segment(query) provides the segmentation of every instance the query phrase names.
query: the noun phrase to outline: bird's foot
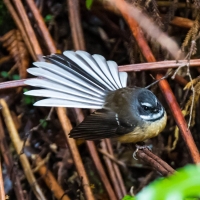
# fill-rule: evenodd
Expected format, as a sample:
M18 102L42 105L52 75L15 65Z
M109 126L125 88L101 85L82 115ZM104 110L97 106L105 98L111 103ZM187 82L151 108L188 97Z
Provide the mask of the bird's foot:
M136 158L136 155L138 151L138 150L147 149L151 151L152 151L152 145L140 145L136 144L135 147L136 145L136 149L133 153L133 157L135 160L139 160Z

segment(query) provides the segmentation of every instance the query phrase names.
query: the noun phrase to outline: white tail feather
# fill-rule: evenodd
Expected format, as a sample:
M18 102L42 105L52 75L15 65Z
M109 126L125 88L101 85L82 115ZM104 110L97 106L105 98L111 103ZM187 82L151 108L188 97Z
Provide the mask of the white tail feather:
M84 108L97 109L101 109L102 107L103 106L88 103L84 103L72 101L59 99L53 98L47 98L49 99L44 99L36 102L35 104L34 102L34 106L38 106L55 107L67 107Z
M63 54L74 62L81 67L81 68L92 76L101 83L105 85L105 84L102 80L91 68L85 61L77 56L75 52L71 51L67 51L63 52ZM112 87L111 87L107 85L108 88L112 90Z
M122 86L125 87L127 86L127 80L128 74L125 72L119 72L119 75Z
M100 67L97 63L95 59L88 53L84 51L76 51L77 54L83 58L81 59L83 59L90 65L94 72L100 76L101 78L101 79L105 81L104 86L106 82L106 86L111 83L109 82L108 77L106 77L104 73L103 73L101 68L102 66ZM121 87L122 86L118 87L116 86L118 85L114 85L118 88L117 89ZM94 55L98 57L99 56L101 55Z
M119 89L120 87L121 89L122 85L120 81L118 69L118 66L116 62L112 61L107 61L107 63L109 67L109 69L113 77L113 78L118 86Z
M111 74L106 61L104 57L100 55L95 54L95 55L92 56L95 60L99 66L100 70L101 69L108 81L107 83L111 85L113 89L114 90L118 89L118 87L115 82Z
M87 98L98 101L104 101L104 98L101 96L96 97L84 92L78 91L80 90L76 90L72 88L70 88L65 86L48 80L42 79L32 79L24 82L25 84L36 87L40 87L50 89L61 92L78 96L81 98L82 97Z
M104 92L98 91L93 92L86 88L78 84L61 77L48 71L41 68L29 68L27 71L31 74L37 76L41 76L45 78L49 79L58 83L65 85L69 87L73 87L72 88L80 90L80 91L88 93L92 95L96 95L96 92L99 93L100 95L104 95Z
M26 95L38 96L43 97L48 97L60 99L64 99L72 101L83 102L99 105L101 105L102 107L103 102L96 101L89 99L81 97L83 98L81 98L77 96L69 94L67 94L51 90L44 89L40 89L38 90L33 90L25 92Z
M96 86L96 87L87 82L71 73L58 66L57 66L54 64L49 63L45 62L34 62L33 64L38 67L43 68L41 69L45 69L51 72L67 79L77 83L85 87L98 93L100 92L102 95L102 90L104 89L96 88L100 86Z

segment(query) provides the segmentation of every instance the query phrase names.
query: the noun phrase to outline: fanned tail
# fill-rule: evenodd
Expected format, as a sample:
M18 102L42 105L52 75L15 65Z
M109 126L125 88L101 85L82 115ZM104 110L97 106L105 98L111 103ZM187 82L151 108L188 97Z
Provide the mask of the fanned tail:
M117 64L113 61L106 61L104 57L100 55L90 55L89 53L82 51L65 51L63 55L59 54L55 54L45 57L48 62L37 62L33 63L36 67L27 69L30 74L43 78L34 79L25 81L25 84L36 87L44 88L42 89L38 89L25 92L26 95L38 96L47 98L36 102L34 105L37 106L62 107L66 107L87 108L99 109L104 108L105 98L109 91L113 91L126 86L127 78L127 73L123 72L118 72L118 68Z

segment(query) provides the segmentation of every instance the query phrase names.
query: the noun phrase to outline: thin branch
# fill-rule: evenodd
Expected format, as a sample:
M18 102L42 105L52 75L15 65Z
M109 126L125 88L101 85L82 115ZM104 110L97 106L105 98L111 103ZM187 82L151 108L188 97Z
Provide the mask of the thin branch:
M21 0L13 0L13 2L17 10L19 15L22 20L21 21L23 24L25 30L28 36L29 42L30 40L31 45L34 50L34 52L39 60L42 54L43 56L43 54L38 41L31 25L25 10L23 5L22 4Z
M1 153L3 157L5 165L8 170L8 172L10 176L10 180L12 180L15 186L14 189L16 195L16 199L19 200L25 200L24 195L22 188L22 185L21 185L19 176L17 172L16 166L14 166L14 163L12 159L11 153L9 149L9 147L6 140L5 134L3 128L2 120L0 116L0 147Z
M69 138L69 134L72 128L72 127L71 123L66 114L66 109L64 108L57 108L57 113L62 127L66 137L74 162L78 173L80 177L82 177L83 186L85 194L87 200L94 200L94 196L93 196L92 192L87 175L81 158L77 147L76 144L75 140L71 138Z
M167 176L174 173L176 171L172 168L165 162L157 156L148 150L146 149L139 149L136 154L137 154L137 157L141 159L145 162L149 164L151 166L157 171L161 173L163 176Z
M44 40L46 43L48 49L50 53L56 53L56 48L53 40L45 24L44 20L35 4L36 3L32 0L26 0L26 2L28 5L31 11L32 12L37 24L41 31L42 36Z
M66 195L64 191L58 183L51 171L47 168L45 164L44 163L39 167L38 172L39 172L41 176L44 180L46 184L52 192L55 197L59 200L61 199L62 200L70 200L70 198ZM35 158L36 163L38 164L42 162L42 159L37 155Z

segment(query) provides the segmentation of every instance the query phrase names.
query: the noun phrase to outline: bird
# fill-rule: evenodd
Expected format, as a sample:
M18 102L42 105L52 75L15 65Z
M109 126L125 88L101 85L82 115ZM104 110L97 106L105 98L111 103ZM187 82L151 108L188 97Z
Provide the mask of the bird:
M128 74L125 72L119 72L117 63L114 61L107 61L103 56L96 54L92 55L87 52L79 50L77 51L71 51L67 50L60 54L54 54L44 57L45 61L33 62L34 67L27 69L28 73L38 77L34 79L26 80L24 84L42 89L29 90L23 94L34 96L47 97L34 103L34 106L55 107L64 107L81 108L94 109L95 111L84 119L82 123L72 129L68 136L75 139L96 140L110 138L116 139L122 143L133 143L142 142L150 138L157 136L165 128L167 119L166 111L157 98L149 89L140 87L127 87L127 82Z

